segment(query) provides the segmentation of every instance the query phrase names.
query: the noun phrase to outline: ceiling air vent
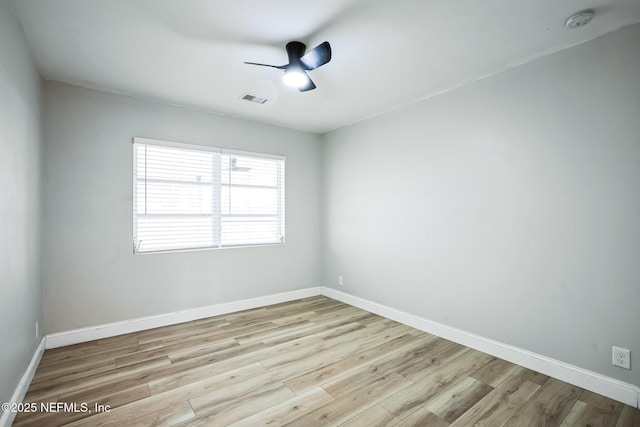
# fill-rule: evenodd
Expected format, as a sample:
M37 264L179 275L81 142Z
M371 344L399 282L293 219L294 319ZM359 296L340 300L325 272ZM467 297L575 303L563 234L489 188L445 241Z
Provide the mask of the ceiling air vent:
M258 104L262 104L266 103L269 99L259 97L249 94L244 93L240 99L250 101Z

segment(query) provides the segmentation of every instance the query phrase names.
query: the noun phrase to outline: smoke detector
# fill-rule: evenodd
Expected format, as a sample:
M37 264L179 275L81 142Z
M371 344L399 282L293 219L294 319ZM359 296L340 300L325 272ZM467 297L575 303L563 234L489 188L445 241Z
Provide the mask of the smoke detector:
M593 19L594 15L594 10L584 10L577 13L568 18L565 22L565 26L571 29L581 27L588 24Z

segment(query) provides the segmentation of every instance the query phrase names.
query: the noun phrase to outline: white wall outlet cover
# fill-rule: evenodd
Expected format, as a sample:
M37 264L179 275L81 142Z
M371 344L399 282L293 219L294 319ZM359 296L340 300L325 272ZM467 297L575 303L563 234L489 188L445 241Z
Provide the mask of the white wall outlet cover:
M612 348L612 362L614 366L616 366L627 369L631 369L630 362L630 350L614 346Z
M344 283L343 276L338 276L338 285L340 286L344 286Z

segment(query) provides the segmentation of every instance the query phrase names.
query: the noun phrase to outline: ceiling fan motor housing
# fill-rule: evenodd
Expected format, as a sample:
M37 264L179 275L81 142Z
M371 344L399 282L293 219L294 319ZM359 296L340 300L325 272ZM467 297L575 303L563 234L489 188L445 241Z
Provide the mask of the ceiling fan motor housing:
M297 41L293 41L286 44L286 50L288 54L289 64L296 64L294 63L300 64L300 58L305 55L306 46L304 43Z

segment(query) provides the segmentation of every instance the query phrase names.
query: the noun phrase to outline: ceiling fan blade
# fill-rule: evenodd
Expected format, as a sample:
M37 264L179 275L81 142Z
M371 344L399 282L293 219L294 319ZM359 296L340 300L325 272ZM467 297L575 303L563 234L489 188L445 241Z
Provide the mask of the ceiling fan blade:
M307 77L307 81L306 84L298 88L299 92L303 92L315 89L316 87L312 80L309 77L305 72L305 76Z
M258 63L250 62L244 62L245 64L261 66L270 67L280 69L284 69L287 67L285 66L279 66L267 64Z
M305 70L309 71L317 68L329 62L332 54L331 49L329 42L325 41L313 49L308 52L300 58L300 61L303 66Z

